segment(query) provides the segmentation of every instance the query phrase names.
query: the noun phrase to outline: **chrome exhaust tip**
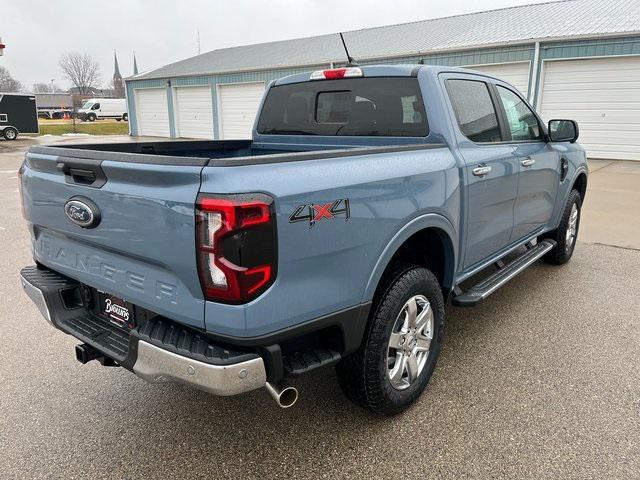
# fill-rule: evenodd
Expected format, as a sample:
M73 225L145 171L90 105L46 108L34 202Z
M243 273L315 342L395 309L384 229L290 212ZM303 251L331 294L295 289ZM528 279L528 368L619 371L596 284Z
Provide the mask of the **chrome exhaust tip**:
M294 405L298 398L298 392L296 388L291 386L286 387L282 387L278 385L275 385L269 382L266 382L265 386L267 390L281 408L288 408Z

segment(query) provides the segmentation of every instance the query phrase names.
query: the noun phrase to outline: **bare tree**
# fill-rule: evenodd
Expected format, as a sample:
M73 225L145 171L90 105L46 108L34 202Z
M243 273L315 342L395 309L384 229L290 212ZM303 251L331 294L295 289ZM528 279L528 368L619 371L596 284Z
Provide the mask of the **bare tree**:
M54 83L49 83L39 82L33 84L32 89L33 93L53 93L64 92L58 85Z
M101 76L98 63L89 55L77 53L66 53L60 59L59 64L65 75L73 84L78 90L79 94L89 94L92 88L98 88Z
M23 87L21 83L13 78L8 70L4 67L0 67L0 92L21 92Z

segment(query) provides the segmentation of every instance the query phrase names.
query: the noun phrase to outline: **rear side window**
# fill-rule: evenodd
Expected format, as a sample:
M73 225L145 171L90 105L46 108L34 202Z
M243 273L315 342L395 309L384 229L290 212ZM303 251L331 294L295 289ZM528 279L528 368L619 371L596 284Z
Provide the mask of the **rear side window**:
M451 79L446 82L447 89L459 127L466 137L475 142L498 142L502 140L499 126L496 111L490 96L487 84L482 81Z
M425 110L417 79L412 77L390 77L388 78L366 78L312 81L278 86L271 88L266 98L258 123L258 134L299 134L333 136L394 136L423 137L429 134Z

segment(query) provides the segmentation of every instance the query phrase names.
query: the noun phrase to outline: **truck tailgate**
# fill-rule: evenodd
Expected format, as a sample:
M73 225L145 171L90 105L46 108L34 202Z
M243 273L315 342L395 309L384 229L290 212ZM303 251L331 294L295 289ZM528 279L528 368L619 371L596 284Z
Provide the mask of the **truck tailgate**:
M83 283L158 313L200 328L204 328L204 302L196 268L194 204L199 189L202 165L173 165L168 162L157 164L75 158L28 152L22 177L23 199L26 217L30 224L35 260ZM100 218L92 228L83 228L66 216L65 205L72 197L79 197L97 210Z

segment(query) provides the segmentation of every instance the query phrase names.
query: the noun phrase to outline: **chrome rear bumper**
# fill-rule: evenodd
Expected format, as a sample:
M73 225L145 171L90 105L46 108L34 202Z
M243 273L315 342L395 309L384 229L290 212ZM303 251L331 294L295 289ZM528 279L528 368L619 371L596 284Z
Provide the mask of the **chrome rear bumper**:
M150 383L177 382L187 384L219 396L227 396L234 395L257 389L265 386L267 379L263 358L256 358L243 362L227 365L212 365L173 353L141 340L138 343L138 352L136 361L133 367L134 373Z
M67 279L48 269L41 270L34 267L27 267L21 271L20 275L23 288L28 297L32 300L40 312L51 325L89 344L107 357L111 358L132 371L141 378L152 383L167 382L177 382L187 384L216 395L225 396L234 395L265 387L267 380L265 365L263 359L258 356L247 359L247 355L243 355L245 360L234 363L228 360L218 364L193 358L175 353L138 338L137 332L131 331L128 352L121 358L116 357L94 342L95 338L84 336L69 327L74 322L62 318L63 315L69 316L70 312L60 305L58 288L74 288L78 286L77 282ZM87 309L81 309L86 323Z

